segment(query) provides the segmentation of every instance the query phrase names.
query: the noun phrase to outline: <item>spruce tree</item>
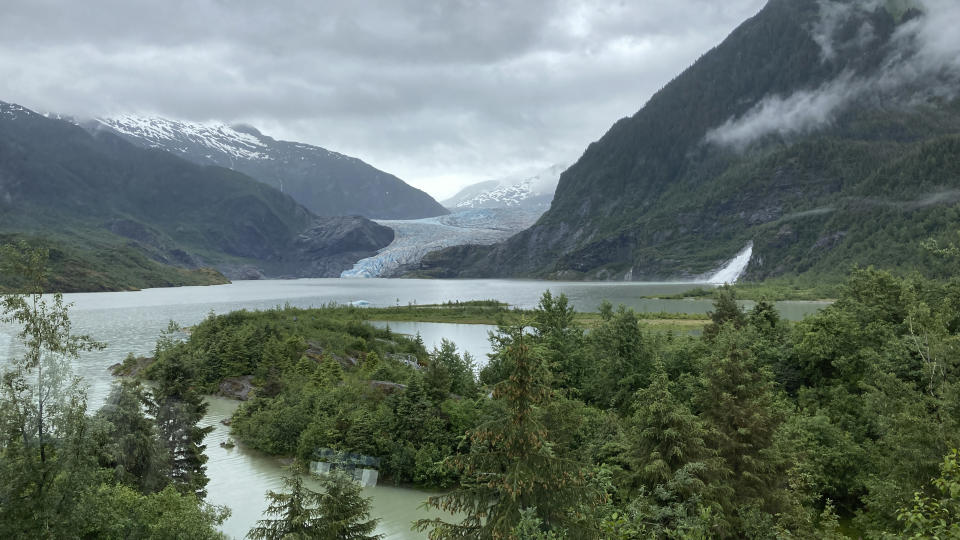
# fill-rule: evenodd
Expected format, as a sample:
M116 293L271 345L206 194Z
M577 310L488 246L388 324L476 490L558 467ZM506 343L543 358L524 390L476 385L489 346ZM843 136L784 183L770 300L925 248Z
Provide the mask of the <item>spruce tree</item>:
M770 373L757 363L750 345L755 339L750 332L735 330L731 327L723 327L715 339L715 345L704 367L702 387L695 401L710 430L710 443L722 459L726 481L712 486L711 498L720 504L729 515L747 506L752 506L774 515L786 505L785 497L789 497L786 481L786 465L774 450L774 434L783 417L777 406Z
M508 336L500 336L499 342L509 344L503 352L510 375L495 386L492 398L502 404L503 415L481 425L469 433L470 452L447 459L447 463L461 478L460 487L446 494L429 498L426 504L440 510L465 516L460 522L449 523L439 519L426 519L415 522L419 531L430 530L431 539L466 538L491 539L510 538L524 516L523 510L535 508L536 516L547 530L566 528L574 535L591 536L584 531L582 509L597 503L602 498L590 489L586 476L578 463L555 455L545 429L537 419L537 408L549 398L549 373L541 357L528 346L523 324L510 328Z
M621 306L616 312L611 313L609 317L589 334L590 353L595 359L593 372L585 384L585 398L603 408L613 407L623 414L628 412L635 392L649 384L650 368L652 363L651 344L640 328L636 313Z
M195 363L188 360L183 350L172 345L165 347L158 345L158 367L152 373L157 379L151 411L155 419L160 438L169 455L170 478L181 492L194 494L203 499L206 495L206 486L209 480L206 475L206 455L203 440L213 430L212 426L202 427L198 425L206 413L208 405L192 383L196 379Z
M554 386L577 388L582 386L587 367L583 349L584 332L576 323L574 310L565 294L554 297L549 291L544 292L534 313L534 335L543 347L546 361L553 374Z
M150 395L137 380L122 380L114 385L105 403L95 416L109 423L107 435L110 444L101 460L103 465L114 469L118 480L137 489L142 493L152 493L160 490L169 483L169 456L160 441L154 420L145 414L145 408L151 404Z
M270 502L265 514L276 518L260 520L257 525L249 531L248 538L255 540L289 540L293 539L342 540L378 540L381 535L373 535L378 520L369 520L371 500L363 497L359 486L343 473L333 472L320 478L323 492L314 491L304 485L301 469L295 467L284 481L286 492L267 491L267 497Z
M737 328L742 328L747 321L747 317L743 310L738 303L733 289L728 284L717 288L716 298L714 302L714 310L707 313L711 320L704 328L703 333L704 338L710 340L715 339L723 325L730 324Z
M363 497L360 486L343 473L335 472L320 478L323 489L319 504L320 518L317 538L328 540L377 540L383 536L373 534L379 520L370 518L371 499Z
M720 479L722 464L715 451L709 447L709 431L705 423L671 392L669 378L661 361L658 357L654 362L651 385L637 393L634 403L635 412L627 421L627 447L620 461L628 465L632 475L629 510L639 537L664 538L697 529L707 531L711 520L702 519L704 494Z
M635 401L635 413L629 421L630 458L638 483L651 492L659 485L664 485L671 481L678 472L686 467L692 474L685 495L690 495L702 489L711 468L716 467L715 453L708 446L709 433L702 420L692 413L688 407L677 399L670 390L668 376L659 358L655 361L652 382L648 387L638 392Z

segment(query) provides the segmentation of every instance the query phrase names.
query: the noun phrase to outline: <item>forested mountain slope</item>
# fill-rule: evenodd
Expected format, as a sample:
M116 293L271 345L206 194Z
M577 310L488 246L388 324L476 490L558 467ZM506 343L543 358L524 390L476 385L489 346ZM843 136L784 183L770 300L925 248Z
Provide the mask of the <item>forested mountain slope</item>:
M392 233L360 217L341 223L316 222L313 214L277 190L234 171L218 167L195 165L164 151L140 149L107 132L92 135L71 123L45 117L20 106L0 102L0 232L5 240L23 237L55 248L51 256L55 277L54 288L64 290L95 290L210 282L215 272L187 272L212 265L225 273L239 275L248 270L276 275L323 274L321 256L333 255L328 245L337 245L330 232L331 227L376 229L377 233L360 239L372 244L359 247L358 259L392 241ZM333 250L342 253L344 246Z
M700 276L720 266L752 242L754 247L746 278L800 275L812 279L838 276L855 263L907 269L921 268L935 275L946 270L920 246L923 239L952 237L960 226L957 165L960 151L960 106L956 99L960 44L947 27L957 8L943 2L814 0L771 0L767 6L655 95L639 112L616 123L600 140L590 145L579 161L563 173L550 210L533 227L494 247L455 248L430 255L422 264L423 273L448 277L518 275L597 279L643 279Z
M231 126L178 121L161 118L128 115L114 118L104 118L82 124L92 132L106 131L114 133L139 146L164 149L173 154L202 165L215 165L236 170L291 195L296 201L320 216L360 215L373 219L416 219L447 214L447 210L426 193L410 186L395 176L379 170L356 158L303 143L276 140L249 126Z

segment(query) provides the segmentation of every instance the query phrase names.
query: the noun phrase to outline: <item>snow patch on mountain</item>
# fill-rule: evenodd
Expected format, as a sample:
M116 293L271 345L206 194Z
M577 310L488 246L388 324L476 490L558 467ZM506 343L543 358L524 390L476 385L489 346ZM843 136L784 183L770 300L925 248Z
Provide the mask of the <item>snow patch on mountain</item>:
M22 115L31 115L36 113L19 105L0 101L0 113L15 119Z
M123 115L115 117L95 119L100 123L122 134L148 141L153 147L173 148L186 153L190 144L201 146L237 159L273 159L266 151L268 146L258 136L246 131L239 131L224 124L214 123L208 124L133 115Z
M516 207L537 208L544 212L548 209L559 180L559 176L568 167L562 164L558 164L535 173L515 176L493 181L486 181L466 187L453 197L443 202L445 206L453 210L484 208L509 208Z
M394 241L374 256L358 261L353 268L342 273L341 278L365 278L387 276L401 267L418 263L427 253L451 246L470 244L488 245L502 241L533 224L541 214L520 209L471 209L444 216L414 220L375 220L380 224L392 228L395 233Z

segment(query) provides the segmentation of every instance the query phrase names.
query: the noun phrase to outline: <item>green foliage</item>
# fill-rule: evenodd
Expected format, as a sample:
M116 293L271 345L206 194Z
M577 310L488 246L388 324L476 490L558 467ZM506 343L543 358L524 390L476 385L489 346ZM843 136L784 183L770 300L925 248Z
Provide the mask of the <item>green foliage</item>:
M118 481L134 488L143 493L152 493L160 490L168 484L170 473L170 456L159 440L155 419L148 417L144 412L152 406L150 394L136 381L124 380L114 385L105 403L94 417L107 423L103 430L103 454L100 459L100 466L113 468Z
M604 306L594 327L587 333L563 296L544 295L526 331L506 323L491 337L494 353L475 379L470 362L448 341L429 354L414 341L363 325L349 309L278 310L213 317L197 326L186 341L162 338L155 370L171 389L214 388L223 377L254 375L258 386L254 398L240 406L232 424L236 437L255 448L308 460L319 447L381 456L383 479L453 489L429 501L433 507L455 512L455 519L418 522L435 537L626 538L839 538L843 534L873 538L905 533L907 522L934 527L940 507L955 512L949 497L929 487L949 451L960 446L960 280L934 281L871 269L853 271L831 305L795 325L782 321L768 301L742 311L730 289L720 289L709 332L700 337L648 331L632 311Z
M549 371L542 358L525 343L524 325L509 329L507 350L503 351L510 367L510 377L494 386L493 399L502 404L502 413L471 431L469 435L470 452L450 458L447 463L461 476L460 486L447 494L428 498L428 505L455 514L466 515L460 523L448 523L438 519L417 521L416 526L419 530L430 530L430 538L509 538L525 518L529 521L532 516L522 512L530 508L546 529L585 529L581 512L587 507L602 500L602 496L592 493L584 471L577 462L554 455L546 431L536 418L536 409L547 401L549 396ZM579 530L579 534L588 534L588 530Z
M933 480L932 485L940 495L940 499L924 497L920 492L914 494L914 503L912 507L900 509L897 518L904 526L903 535L913 539L938 538L960 538L960 451L954 450L944 458L939 477Z
M260 520L256 526L250 530L247 537L256 540L308 539L329 540L378 540L381 535L373 535L378 520L369 520L370 500L363 497L359 486L343 473L335 472L319 477L322 492L314 491L304 485L302 477L303 470L294 468L284 480L286 491L282 492L267 491L267 498L270 502L265 514L276 518Z
M639 322L635 313L621 306L616 312L611 312L606 320L599 325L592 331L587 339L585 355L593 360L593 366L583 385L586 401L602 407L613 407L624 413L629 409L634 392L648 385L653 356L652 338L641 330Z
M79 381L71 376L69 362L78 358L81 352L103 346L85 336L72 335L68 309L59 294L43 297L46 252L22 245L2 248L3 263L19 275L16 281L22 284L26 293L5 295L2 300L4 322L19 324L24 354L3 370L0 388L0 534L13 538L222 538L215 528L229 515L226 510L205 505L193 495L180 495L169 486L158 492L167 482L167 461L152 420L144 415L144 406L151 398L139 385L124 383L114 388L106 405L92 418L87 415L86 397Z
M711 322L704 329L704 336L710 339L715 339L723 325L728 324L732 325L736 328L741 328L746 322L746 316L742 309L738 303L733 289L728 286L724 286L717 289L714 311L708 312Z
M180 493L170 485L159 492L145 495L128 486L103 484L84 497L86 510L74 527L74 534L84 538L100 538L112 540L119 540L132 538L158 540L178 539L195 540L219 540L227 537L215 529L230 515L229 510L200 502L192 495Z

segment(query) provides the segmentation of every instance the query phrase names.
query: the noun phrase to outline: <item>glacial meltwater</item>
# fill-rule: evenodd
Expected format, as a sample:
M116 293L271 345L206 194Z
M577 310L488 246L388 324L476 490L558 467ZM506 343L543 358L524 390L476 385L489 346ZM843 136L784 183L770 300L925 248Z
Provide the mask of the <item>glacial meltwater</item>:
M606 299L642 312L702 313L711 308L710 299L659 300L642 298L653 294L675 294L691 288L691 283L553 282L526 280L396 280L374 279L305 279L287 280L241 281L222 286L155 289L131 292L65 294L65 301L73 303L70 313L74 332L88 334L108 345L103 351L85 353L72 367L88 386L90 411L99 408L113 383L107 367L123 360L127 353L150 355L160 333L171 320L184 326L195 325L211 313L223 314L236 309L266 309L288 304L297 307L316 307L331 303L365 302L374 307L490 299L506 302L515 307L534 308L544 290L566 294L576 310L593 311ZM238 446L229 449L218 446L228 435L228 428L219 421L230 416L238 402L211 396L209 413L203 422L216 428L208 439L208 502L230 506L234 512L222 529L231 537L242 538L266 508L265 491L279 488L284 473L282 460ZM389 538L426 538L410 531L411 521L431 514L419 506L431 492L380 485L365 489L365 494L373 497L373 514L380 519L378 532ZM443 336L453 341L463 350L470 352L480 365L486 362L488 326L390 322L391 328L401 333L420 333L428 347L438 346ZM825 306L822 302L781 302L777 306L784 318L796 320ZM13 328L0 326L0 358L4 363L18 353Z

